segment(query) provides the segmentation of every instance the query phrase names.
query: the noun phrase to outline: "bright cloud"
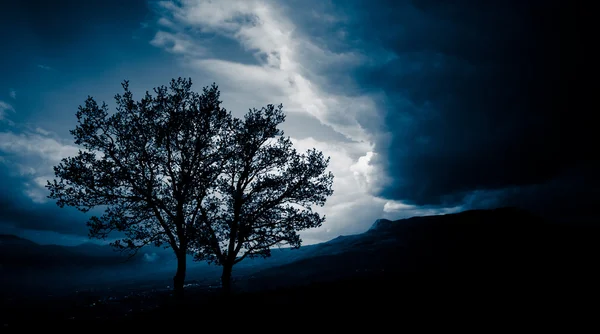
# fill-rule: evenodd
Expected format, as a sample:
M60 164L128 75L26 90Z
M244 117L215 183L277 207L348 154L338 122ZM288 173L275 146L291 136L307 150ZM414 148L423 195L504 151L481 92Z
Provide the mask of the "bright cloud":
M337 54L319 47L306 38L278 8L268 1L224 1L212 2L187 0L177 5L171 2L161 2L165 17L161 18L161 27L170 26L175 32L158 31L153 41L154 45L161 45L155 40L163 40L167 36L178 35L180 40L189 41L194 37L183 32L194 28L204 34L211 33L237 41L247 52L251 52L259 62L259 65L244 64L222 59L214 59L199 56L188 63L197 69L211 73L218 78L220 84L230 89L242 92L252 90L253 100L271 100L279 98L289 112L304 112L310 114L352 140L369 142L371 138L358 121L360 114L371 113L371 117L377 118L373 103L361 97L357 98L329 93L320 88L316 68L330 63L355 65L361 57L351 54ZM179 49L187 56L194 56L194 47L188 45ZM202 45L203 39L199 36L195 45ZM165 47L169 52L173 47Z
M364 155L360 156L354 164L349 167L358 183L370 193L377 193L384 184L389 181L382 170L378 166L371 163L372 159L377 155L372 151L367 151Z
M55 163L59 162L63 157L76 155L79 149L77 146L65 143L56 137L52 137L48 132L44 131L44 133L26 132L20 134L16 134L11 132L0 132L0 150L23 157L38 157L46 162Z
M7 112L15 112L14 108L8 103L0 100L0 121L5 120L7 116Z
M178 54L190 56L200 56L206 53L205 49L193 43L187 36L180 34L175 34L163 31L159 31L154 38L150 43L157 47L161 47L174 54Z
M360 156L364 151L369 149L369 145L364 143L321 142L311 138L299 139L291 139L294 145L300 153L314 147L322 152L326 157L330 157L329 169L334 173L334 181L333 186L334 194L329 197L324 208L313 208L318 212L326 216L326 221L320 229L306 231L302 233L305 243L321 242L343 234L351 234L360 233L366 230L374 220L381 217L383 213L384 200L369 195L367 188L360 182L360 178L356 177L351 167L356 163L356 157Z
M390 200L385 203L383 209L385 213L384 216L385 218L392 217L388 219L398 219L407 218L415 216L422 216L453 213L463 210L462 206L448 207L444 208L434 207L424 207L420 206L410 205L397 201Z
M366 95L346 94L338 88L334 91L326 87L327 80L321 73L330 66L349 68L359 65L366 60L363 56L350 52L343 53L335 52L315 43L297 27L281 8L281 4L261 0L201 1L184 0L177 2L160 2L162 16L158 21L158 30L151 44L181 56L185 63L193 69L216 79L223 92L224 103L231 101L242 110L270 103L283 103L285 111L289 113L303 113L313 117L351 141L319 141L312 138L294 139L294 131L288 131L299 151L315 148L331 158L330 169L334 174L333 194L324 207L315 209L328 217L323 228L302 232L305 244L325 241L342 234L360 233L368 229L374 220L384 217L394 219L403 210L415 210L370 195L374 190L387 180L369 163L374 156L374 136L366 128L377 128L382 120L373 96ZM218 36L235 42L255 59L256 63L249 63L226 57L216 57L207 52L200 52L210 37L206 36Z
M38 64L37 67L44 70L48 71L52 71L54 69L51 67L46 65L40 64Z
M77 155L79 148L76 146L65 142L53 134L40 128L32 130L28 130L18 134L13 132L0 132L0 151L6 155L2 162L13 166L19 175L28 177L29 181L24 184L25 187L24 192L31 200L37 203L46 203L47 189L45 189L46 181L54 178L52 168L64 157Z

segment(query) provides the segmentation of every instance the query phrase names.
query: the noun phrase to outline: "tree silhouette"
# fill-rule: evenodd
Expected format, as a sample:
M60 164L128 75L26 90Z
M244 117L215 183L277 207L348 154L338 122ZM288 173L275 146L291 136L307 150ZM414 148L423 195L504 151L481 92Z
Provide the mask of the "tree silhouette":
M105 208L103 216L91 216L88 222L91 237L104 239L113 231L121 232L118 240L112 243L113 247L134 253L141 247L148 244L172 248L177 258L177 269L174 278L174 291L176 296L182 297L186 270L186 255L191 253L190 244L197 234L197 230L204 222L202 205L228 158L222 155L227 152L224 133L231 125L231 115L220 106L218 86L204 87L202 94L191 91L192 81L180 78L171 81L170 87L162 86L154 89L154 96L147 92L139 102L134 101L127 81L123 82L124 94L115 96L117 107L116 112L109 116L107 104L100 106L90 96L76 113L78 124L71 132L77 145L84 146L77 156L64 158L54 169L55 175L60 181L48 182L46 187L50 190L49 198L56 199L58 207L73 206L84 213L97 206Z
M223 291L228 294L231 287L231 275L233 266L247 257L268 257L272 246L286 244L296 248L302 244L297 231L320 226L326 218L311 210L313 205L323 206L327 197L332 194L333 173L325 171L329 162L329 158L325 159L322 153L314 149L302 154L296 152L289 137L284 137L283 132L276 127L286 119L281 106L270 105L259 110L253 108L245 115L244 120L233 118L228 147L230 157L226 162L214 188L202 208L205 227L200 232L194 244L197 260L208 260L223 266L222 279Z

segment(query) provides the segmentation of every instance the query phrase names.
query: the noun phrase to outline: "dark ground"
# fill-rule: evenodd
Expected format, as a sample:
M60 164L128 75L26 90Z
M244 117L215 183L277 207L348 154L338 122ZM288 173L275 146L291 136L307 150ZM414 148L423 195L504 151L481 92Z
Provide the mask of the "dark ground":
M217 293L199 289L188 289L185 304L178 306L167 293L155 292L149 295L139 295L130 300L89 306L54 303L34 308L29 304L24 311L11 315L6 329L22 331L28 328L46 328L110 330L166 328L163 325L194 327L206 323L210 327L221 325L225 328L254 327L261 324L268 328L270 321L287 322L289 326L324 323L344 328L350 325L367 326L399 325L415 321L415 317L438 321L443 317L466 317L470 324L479 320L470 317L500 317L507 321L522 316L529 320L540 316L549 322L553 316L567 317L578 311L578 316L593 320L597 315L597 282L525 277L504 278L427 276L407 276L381 274L368 277L339 280L334 282L314 283L299 287L277 289L259 292L233 294L230 298L222 298ZM150 300L159 301L158 307L150 310L124 313L123 307L142 304Z
M234 293L228 298L221 297L213 279L190 281L184 305L175 303L164 280L115 285L103 285L60 296L36 296L3 298L2 323L5 329L22 330L28 327L91 328L124 329L129 327L156 329L159 324L200 326L203 322L220 324L225 328L241 326L268 328L273 327L257 319L277 319L287 322L288 328L317 321L346 326L352 324L367 326L386 324L392 325L414 320L414 316L432 319L442 316L475 317L486 316L505 317L506 322L517 314L530 320L541 316L553 321L574 313L582 319L597 313L600 294L598 275L599 234L597 226L580 226L549 223L520 210L503 209L487 211L471 211L458 214L378 222L364 234L338 237L326 243L307 247L291 261L279 259L277 264L254 272L242 266L237 273Z

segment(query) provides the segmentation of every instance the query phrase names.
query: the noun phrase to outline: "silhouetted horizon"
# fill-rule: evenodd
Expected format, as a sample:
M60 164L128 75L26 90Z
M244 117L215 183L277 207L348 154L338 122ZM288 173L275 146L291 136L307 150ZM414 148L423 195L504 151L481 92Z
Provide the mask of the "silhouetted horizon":
M315 305L329 309L356 308L365 323L364 312L386 299L405 311L417 304L482 296L470 305L491 305L507 296L509 308L525 305L528 297L537 305L574 305L568 295L594 296L596 275L592 270L598 250L600 183L595 114L592 11L577 1L314 0L58 1L21 0L4 2L0 8L0 31L4 31L0 56L0 274L7 283L2 285L4 325L9 327L58 319L89 324L132 319L131 324L193 321L201 315L239 315L230 305L249 305L252 311L274 319L280 305ZM402 311L387 319L400 322Z

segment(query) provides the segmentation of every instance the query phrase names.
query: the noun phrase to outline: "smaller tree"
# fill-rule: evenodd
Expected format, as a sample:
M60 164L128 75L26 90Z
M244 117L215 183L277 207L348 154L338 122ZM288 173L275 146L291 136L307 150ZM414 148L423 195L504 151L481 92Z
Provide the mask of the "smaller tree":
M93 98L89 97L77 113L78 125L71 131L76 143L84 148L77 156L64 158L60 164L54 167L55 174L59 181L48 182L49 198L56 199L59 206L72 206L84 212L98 206L106 208L102 216L92 216L88 223L91 237L104 239L113 231L120 232L119 239L111 244L117 248L134 252L146 245L166 246L172 248L177 259L177 267L174 279L174 289L176 297L182 297L186 270L186 254L190 253L189 243L194 239L200 219L201 204L216 180L227 157L223 156L224 148L223 131L230 126L231 115L220 107L218 86L205 87L202 94L192 92L192 81L180 78L172 81L169 88L163 86L155 89L155 97L148 93L138 102L134 100L127 81L123 82L124 95L116 95L117 111L110 116L106 104L99 106Z
M224 166L216 185L202 207L204 228L200 229L194 244L197 260L208 260L223 266L221 279L224 293L229 293L233 266L248 257L270 257L270 248L276 245L288 245L294 248L300 247L301 243L298 231L318 227L325 221L325 217L312 210L313 205L324 206L327 196L332 195L333 174L326 171L330 158L325 159L322 153L314 149L302 154L296 152L289 137L283 137L283 131L277 128L286 119L281 106L268 105L266 108L249 110L243 120L235 118L229 134L228 155L229 159Z

